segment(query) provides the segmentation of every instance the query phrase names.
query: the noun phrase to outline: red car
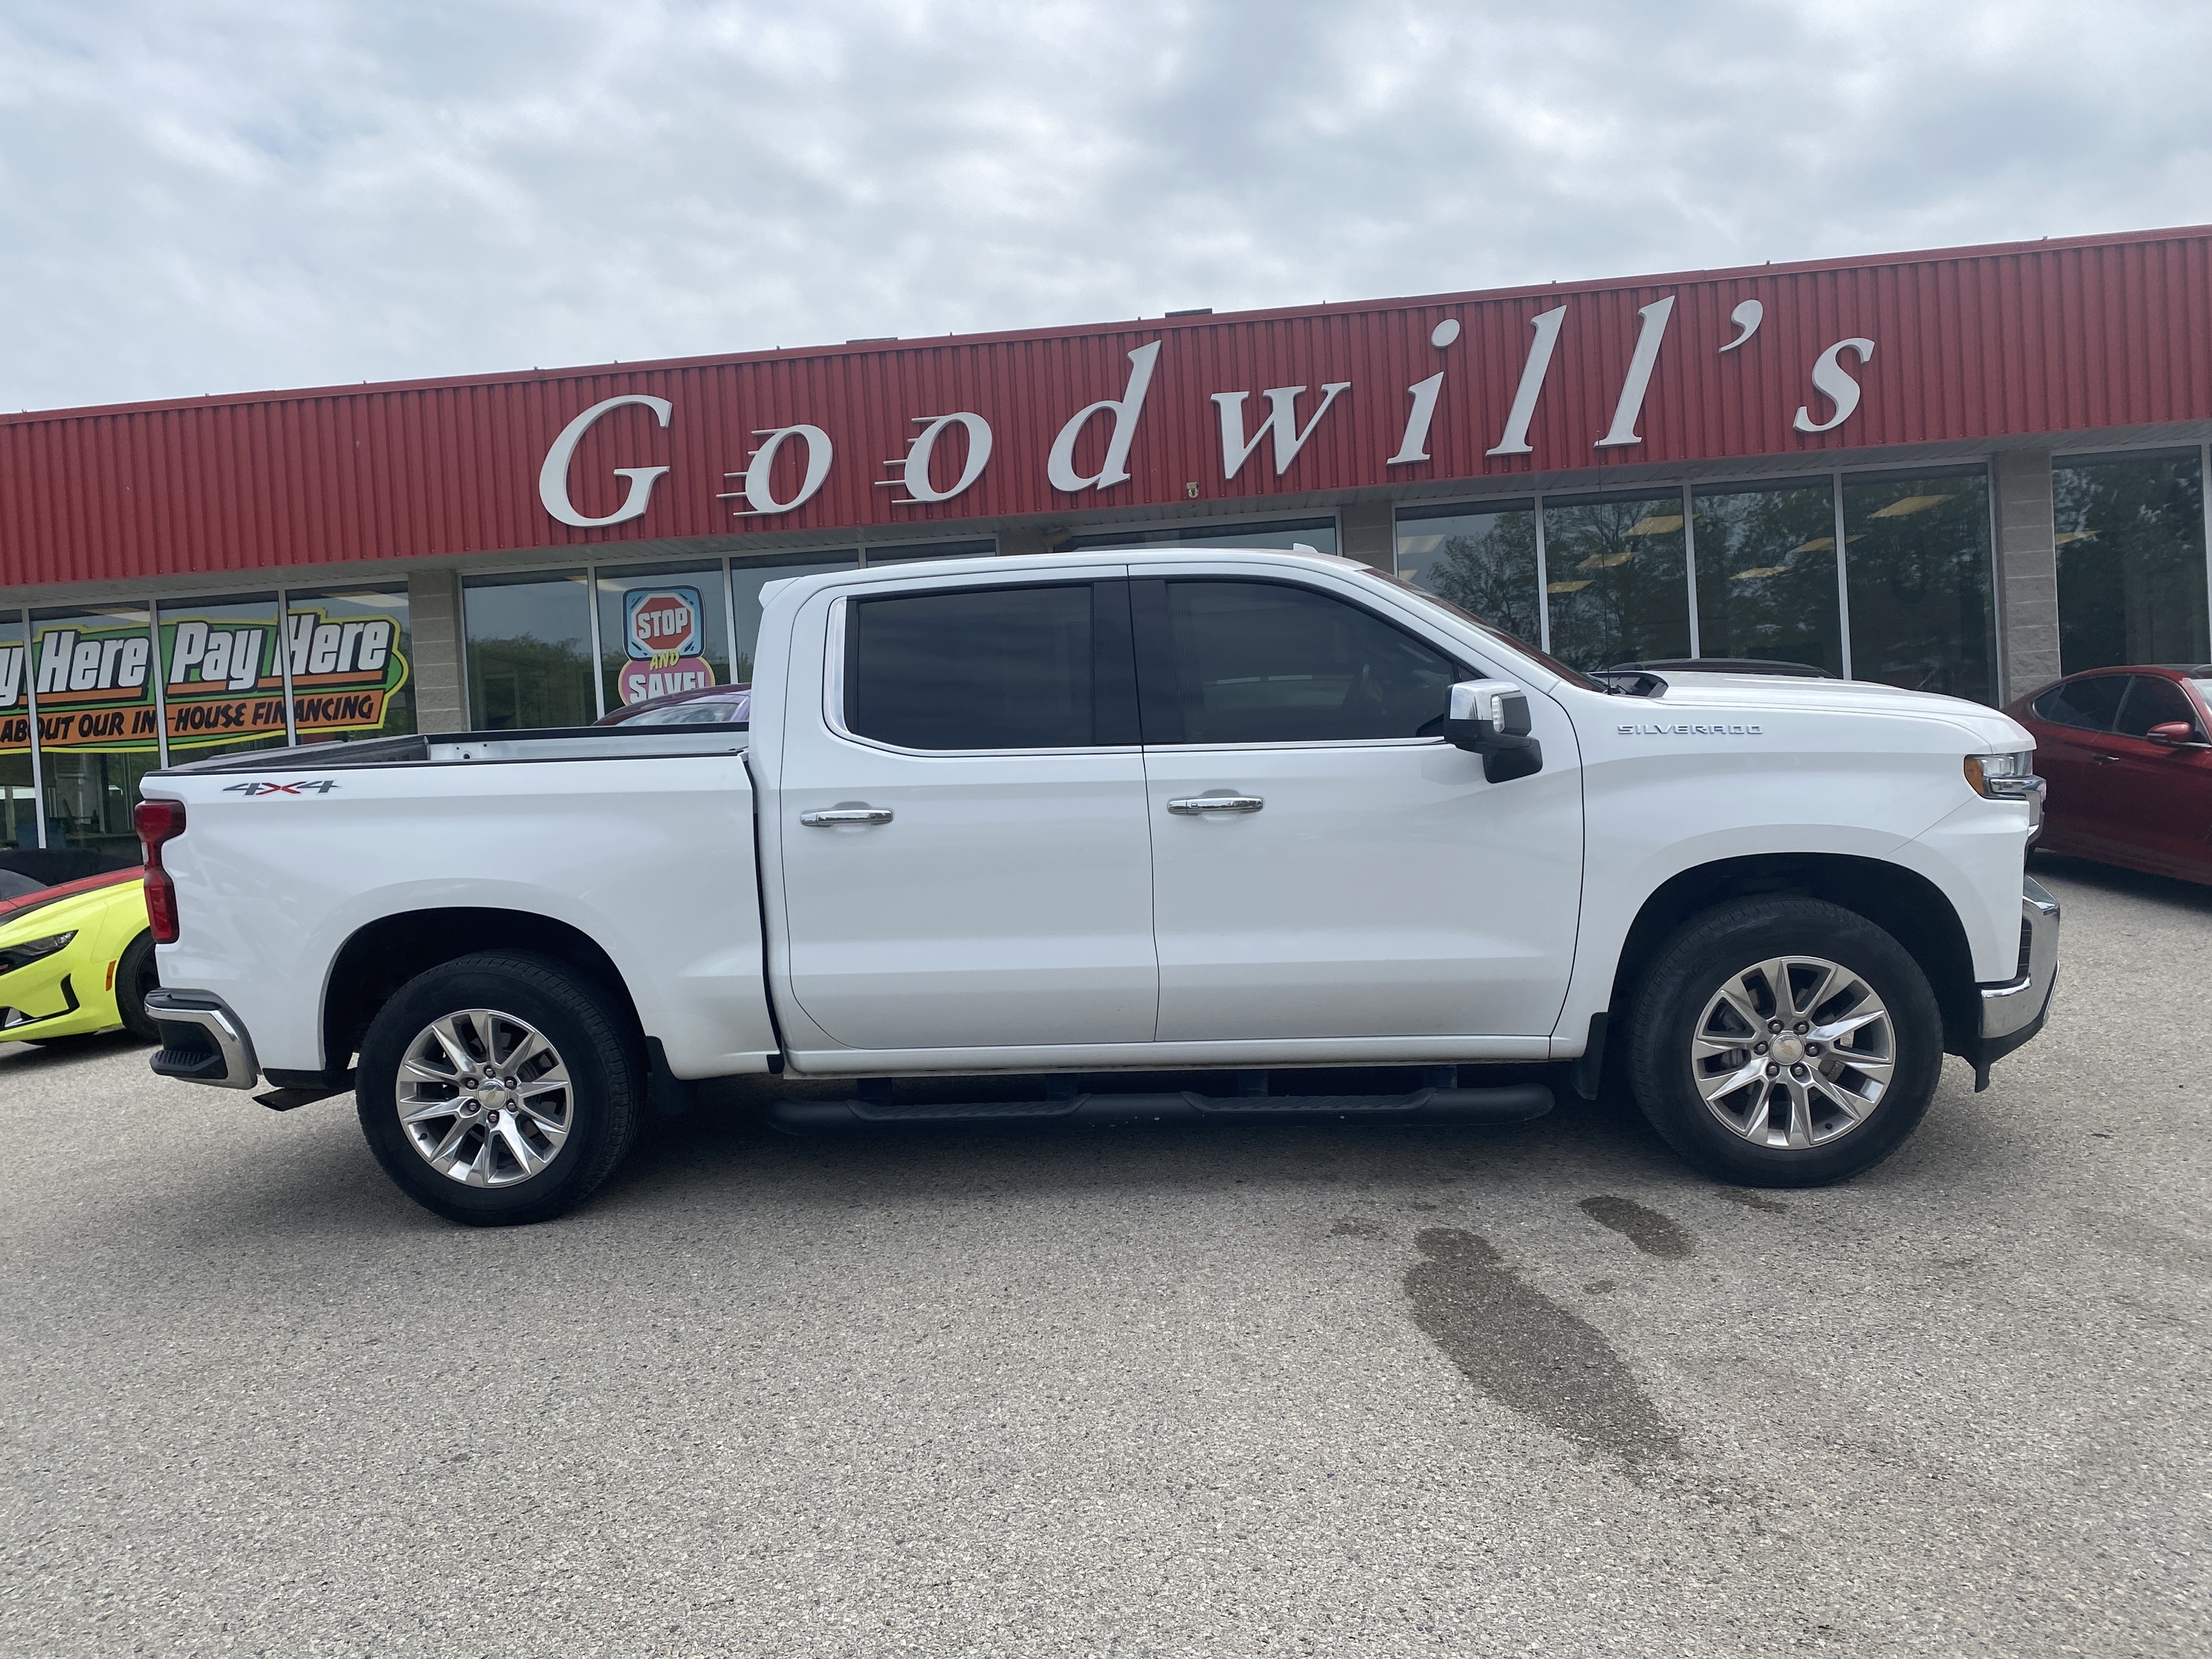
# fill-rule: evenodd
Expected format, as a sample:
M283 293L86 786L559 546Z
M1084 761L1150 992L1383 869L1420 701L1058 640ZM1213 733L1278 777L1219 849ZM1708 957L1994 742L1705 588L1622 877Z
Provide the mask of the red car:
M2070 676L2013 705L2008 710L2037 740L2036 769L2049 784L2041 848L2199 883L2212 884L2212 664L2191 667L2158 665L2100 669Z

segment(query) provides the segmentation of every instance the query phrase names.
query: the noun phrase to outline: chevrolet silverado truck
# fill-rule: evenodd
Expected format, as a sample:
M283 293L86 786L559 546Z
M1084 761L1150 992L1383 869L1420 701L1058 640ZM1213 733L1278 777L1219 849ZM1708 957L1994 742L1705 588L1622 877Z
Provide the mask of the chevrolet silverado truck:
M1862 682L1693 672L1581 673L1386 574L1318 553L1186 549L920 562L799 577L765 588L748 723L425 735L227 756L151 774L138 812L159 966L157 1073L262 1094L279 1109L351 1091L374 1156L408 1194L454 1221L487 1225L549 1218L589 1195L623 1158L641 1117L704 1079L760 1076L785 1127L1006 1119L1482 1122L1539 1116L1560 1087L1624 1086L1679 1154L1723 1181L1787 1188L1849 1178L1899 1147L1929 1109L1946 1052L1987 1071L2042 1027L2056 977L2058 908L2022 868L2042 799L2027 732L1990 708Z

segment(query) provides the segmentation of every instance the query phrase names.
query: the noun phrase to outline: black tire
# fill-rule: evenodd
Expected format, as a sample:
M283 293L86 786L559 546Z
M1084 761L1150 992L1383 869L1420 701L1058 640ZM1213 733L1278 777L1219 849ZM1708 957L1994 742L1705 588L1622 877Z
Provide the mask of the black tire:
M1717 908L1687 921L1657 953L1638 989L1631 1018L1630 1074L1637 1103L1654 1127L1687 1163L1732 1184L1784 1188L1818 1186L1849 1179L1881 1163L1911 1136L1930 1104L1941 1073L1943 1027L1936 999L1917 961L1887 932L1854 912L1825 902L1796 897L1745 900ZM1726 981L1760 963L1796 954L1824 958L1858 976L1888 1010L1892 1069L1885 1091L1860 1121L1813 1146L1777 1147L1757 1143L1723 1121L1700 1094L1692 1073L1692 1042L1700 1017ZM1717 1069L1735 1063L1715 1059Z
M466 956L428 970L406 983L380 1011L363 1038L356 1078L357 1109L365 1138L388 1176L416 1202L452 1220L471 1225L522 1224L550 1219L580 1204L614 1171L635 1141L645 1097L641 1047L625 1021L608 1012L606 992L595 982L552 958L521 951L491 951ZM501 1185L473 1186L435 1169L403 1127L398 1091L400 1065L410 1045L438 1019L465 1010L489 1010L533 1026L555 1048L568 1075L566 1137L542 1169Z
M157 1042L161 1040L158 1026L147 1012L145 1000L147 994L159 986L155 945L149 931L135 937L122 953L116 972L114 993L123 1027L132 1036L144 1042Z

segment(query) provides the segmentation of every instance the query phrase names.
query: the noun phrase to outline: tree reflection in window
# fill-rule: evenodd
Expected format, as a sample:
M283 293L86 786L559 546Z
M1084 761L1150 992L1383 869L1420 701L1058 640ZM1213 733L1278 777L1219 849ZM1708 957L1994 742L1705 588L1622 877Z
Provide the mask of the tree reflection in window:
M1682 658L1690 654L1683 504L1679 490L1661 495L1604 496L1544 502L1547 595L1551 611L1551 654L1585 671L1632 661Z
M1994 703L1996 698L1986 470L1978 466L1917 473L1846 476L1843 483L1852 664L1854 677Z
M1832 489L1828 478L1699 489L1694 496L1694 539L1701 656L1801 663L1842 672Z
M2094 667L2154 663L2198 663L2212 655L2212 641L2208 641L2203 483L2200 451L2191 449L2146 454L2062 459L2054 467L2061 667L2068 674Z
M1397 574L1401 579L1436 594L1534 647L1541 645L1541 597L1538 575L1535 517L1531 502L1522 501L1474 507L1424 509L1401 514L1396 529Z

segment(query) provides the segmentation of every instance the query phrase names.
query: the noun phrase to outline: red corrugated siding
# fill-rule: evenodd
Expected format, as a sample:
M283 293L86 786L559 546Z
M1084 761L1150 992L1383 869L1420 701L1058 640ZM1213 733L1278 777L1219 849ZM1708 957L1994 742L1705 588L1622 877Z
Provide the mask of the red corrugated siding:
M31 585L482 551L772 531L929 526L948 521L1166 505L1187 500L1252 499L1331 489L2064 433L2212 418L2212 229L2191 230L1844 262L1003 336L76 411L0 420L0 583ZM1046 453L1060 425L1086 403L1121 394L1129 350L1164 342L1122 486L1069 496L1048 487ZM617 411L586 436L571 471L576 506L597 516L622 499L616 466L670 465L645 517L608 530L572 530L551 520L536 495L538 465L563 424L601 398L640 392L671 399L676 414L665 433L641 408ZM899 505L877 483L924 416L980 412L995 434L989 468L966 495L940 506ZM837 458L823 491L794 514L737 519L717 496L747 465L757 429L803 422L830 433ZM1302 384L1301 422L1334 380L1352 382L1281 478L1266 444L1226 483L1212 392L1245 391L1248 428L1266 413L1265 388ZM1808 436L1791 429L1800 404L1827 414L1808 377L1820 350L1853 335L1875 341L1857 412L1835 432ZM1678 298L1632 448L1600 449L1647 303ZM1569 308L1524 456L1493 456L1532 337L1531 318L1562 303ZM1415 380L1445 371L1425 463L1391 468ZM1766 307L1756 337L1724 356L1734 306L1753 297ZM1428 337L1448 317L1463 323L1462 338L1440 351ZM1103 422L1078 454L1090 471L1103 444ZM951 442L939 454L941 479L957 459Z

